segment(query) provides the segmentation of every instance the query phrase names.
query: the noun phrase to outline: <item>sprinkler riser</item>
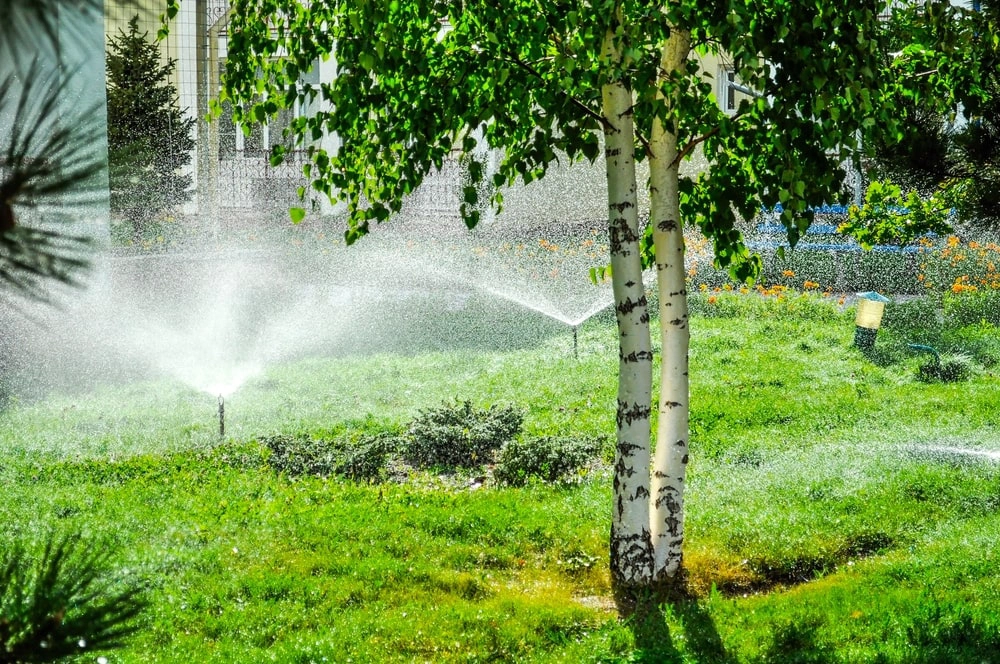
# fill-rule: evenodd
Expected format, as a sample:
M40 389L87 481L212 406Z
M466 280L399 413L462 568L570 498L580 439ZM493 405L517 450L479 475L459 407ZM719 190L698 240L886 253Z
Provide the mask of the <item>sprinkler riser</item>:
M218 399L218 407L219 429L219 437L220 439L224 438L225 434L225 414L224 399L221 394Z
M874 348L878 330L874 329L857 326L855 331L854 344L859 349L868 351Z

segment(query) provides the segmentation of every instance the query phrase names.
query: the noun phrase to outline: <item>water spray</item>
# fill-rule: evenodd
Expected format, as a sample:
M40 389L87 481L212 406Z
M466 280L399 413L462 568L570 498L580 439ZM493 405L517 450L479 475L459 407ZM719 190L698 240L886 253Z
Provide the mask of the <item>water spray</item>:
M220 394L218 398L218 407L219 429L219 438L223 439L225 435L225 402L223 396Z

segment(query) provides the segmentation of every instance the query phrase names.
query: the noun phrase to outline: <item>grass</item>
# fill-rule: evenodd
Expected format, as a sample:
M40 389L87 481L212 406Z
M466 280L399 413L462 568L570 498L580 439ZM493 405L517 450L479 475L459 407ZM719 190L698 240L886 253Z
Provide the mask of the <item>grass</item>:
M556 333L517 351L475 350L304 360L271 368L228 399L227 442L217 442L216 399L173 383L135 384L17 405L0 415L0 515L9 535L29 536L53 528L82 531L88 540L114 550L119 575L145 586L150 606L128 648L107 655L112 662L873 662L910 663L996 661L1000 635L1000 466L929 453L922 445L999 447L995 328L982 321L959 328L946 322L926 328L889 319L872 358L852 348L853 315L817 300L721 296L711 305L696 299L692 345L692 458L688 489L686 560L697 599L671 606L644 622L621 624L611 608L606 568L611 489L606 469L575 486L530 483L524 488L458 489L430 474L401 484L363 485L332 478L286 477L273 471L258 437L273 434L399 431L421 409L459 398L478 405L514 404L526 410L524 428L529 435L602 436L612 432L617 358L614 325L606 318L593 319L580 331L580 359L573 359L571 335ZM975 371L965 383L923 383L916 378L919 357L906 344L929 341L970 354Z

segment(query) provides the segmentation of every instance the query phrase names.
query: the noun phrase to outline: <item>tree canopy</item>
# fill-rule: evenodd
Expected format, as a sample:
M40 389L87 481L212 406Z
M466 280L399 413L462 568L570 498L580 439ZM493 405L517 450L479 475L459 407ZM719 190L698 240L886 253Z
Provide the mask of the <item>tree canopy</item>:
M615 29L624 57L613 66L601 52L602 37L618 3L510 0L506 2L313 2L237 0L232 11L225 93L235 100L238 121L263 121L296 99L325 101L320 111L293 124L289 142L307 145L321 136L335 134L342 142L335 154L311 145L312 163L307 170L313 189L349 203L349 241L365 233L371 220L384 220L453 148L469 155L480 140L504 155L493 179L495 204L502 185L537 179L559 157L597 159L601 126L600 88L608 78L622 78L633 93L638 158L645 158L654 115L665 111L655 92L674 89L680 102L673 107L682 159L700 147L711 168L683 183L682 211L715 243L720 266L732 266L739 277L751 276L755 266L734 225L737 216L752 217L760 207L782 206L781 219L794 243L811 220L811 207L841 198L845 160L856 157L859 135L896 130L896 120L876 98L885 91L880 77L879 3L846 1L819 3L778 2L759 7L737 2L621 3L622 21ZM691 31L691 54L721 52L731 62L740 82L758 96L742 101L736 115L727 115L717 104L713 81L703 75L694 56L666 79L660 68L660 50L673 25ZM303 83L300 76L314 60L336 56L337 78L314 85ZM466 188L466 219L475 224L479 188ZM473 180L483 172L472 156Z

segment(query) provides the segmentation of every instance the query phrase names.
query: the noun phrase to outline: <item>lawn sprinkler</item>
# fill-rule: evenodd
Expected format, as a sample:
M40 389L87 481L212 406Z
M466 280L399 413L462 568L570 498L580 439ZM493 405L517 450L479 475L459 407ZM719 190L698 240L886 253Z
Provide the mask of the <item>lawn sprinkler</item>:
M941 364L941 357L939 352L934 348L928 345L918 344L908 344L909 348L916 351L933 354L936 363L939 367Z
M219 438L223 439L225 435L225 405L224 397L220 394L218 398L218 407L219 429Z
M891 300L875 292L858 293L858 302L856 320L856 328L854 340L854 345L863 351L869 351L873 350L885 307Z
M574 359L578 359L578 325L572 326L573 340L573 347Z

